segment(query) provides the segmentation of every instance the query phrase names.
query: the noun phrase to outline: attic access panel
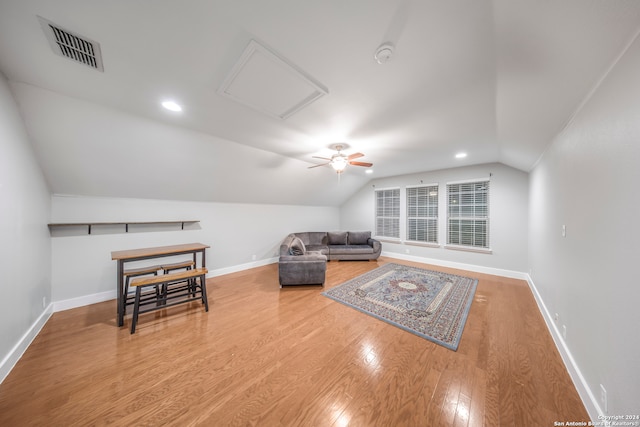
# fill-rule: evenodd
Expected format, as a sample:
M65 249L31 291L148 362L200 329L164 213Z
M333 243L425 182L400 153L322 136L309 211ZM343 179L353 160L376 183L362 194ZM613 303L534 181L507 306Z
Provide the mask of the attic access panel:
M254 40L251 40L241 56L219 89L219 94L257 110L282 119L286 119L295 113L328 93L327 89L305 73Z

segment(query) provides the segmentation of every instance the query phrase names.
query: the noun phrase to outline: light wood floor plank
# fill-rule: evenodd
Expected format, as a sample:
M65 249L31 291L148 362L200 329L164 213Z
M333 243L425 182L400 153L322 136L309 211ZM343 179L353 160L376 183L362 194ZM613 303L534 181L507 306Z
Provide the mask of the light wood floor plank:
M210 310L207 314L199 302L141 315L135 335L129 334L130 315L121 329L116 326L114 300L54 314L0 387L0 426L168 425L173 426L203 425L334 426L476 426L553 425L553 421L588 420L587 414L561 360L528 287L524 281L383 258L375 262L329 262L326 289L392 261L480 279L457 353L320 295L324 288L313 286L279 288L275 264L218 277L207 280Z

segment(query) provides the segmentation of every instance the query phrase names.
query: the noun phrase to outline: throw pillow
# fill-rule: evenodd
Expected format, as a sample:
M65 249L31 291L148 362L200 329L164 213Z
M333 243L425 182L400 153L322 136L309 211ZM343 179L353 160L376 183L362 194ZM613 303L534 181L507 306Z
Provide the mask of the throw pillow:
M301 239L297 237L295 237L291 243L289 251L291 255L297 256L304 255L306 250L305 246Z
M347 232L329 232L328 235L328 244L331 245L346 245L347 243Z
M368 240L371 236L371 232L369 231L361 231L359 232L349 232L348 235L348 241L350 245L364 245L368 244Z

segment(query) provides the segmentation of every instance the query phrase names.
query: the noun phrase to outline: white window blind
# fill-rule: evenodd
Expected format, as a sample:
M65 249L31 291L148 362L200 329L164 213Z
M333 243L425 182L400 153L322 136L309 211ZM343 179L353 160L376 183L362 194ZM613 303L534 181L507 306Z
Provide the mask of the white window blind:
M437 243L438 239L438 185L426 185L428 186L408 187L406 192L407 204L407 240L411 241L433 243Z
M400 210L400 188L393 189L384 189L375 191L376 205L376 213L375 218L376 222L375 231L376 236L380 237L399 238Z
M489 248L489 201L490 181L484 181L447 184L448 200L448 223L447 244L473 247L478 248Z

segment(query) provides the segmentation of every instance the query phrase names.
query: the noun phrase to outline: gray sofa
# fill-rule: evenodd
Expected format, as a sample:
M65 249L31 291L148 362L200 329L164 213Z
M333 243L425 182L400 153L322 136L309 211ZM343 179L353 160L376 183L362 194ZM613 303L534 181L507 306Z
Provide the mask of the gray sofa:
M279 278L280 286L287 285L296 285L317 284L324 285L326 269L326 261L331 260L376 260L381 254L381 244L378 240L371 238L371 232L367 231L345 232L303 232L289 234L283 241L280 247L279 270Z

